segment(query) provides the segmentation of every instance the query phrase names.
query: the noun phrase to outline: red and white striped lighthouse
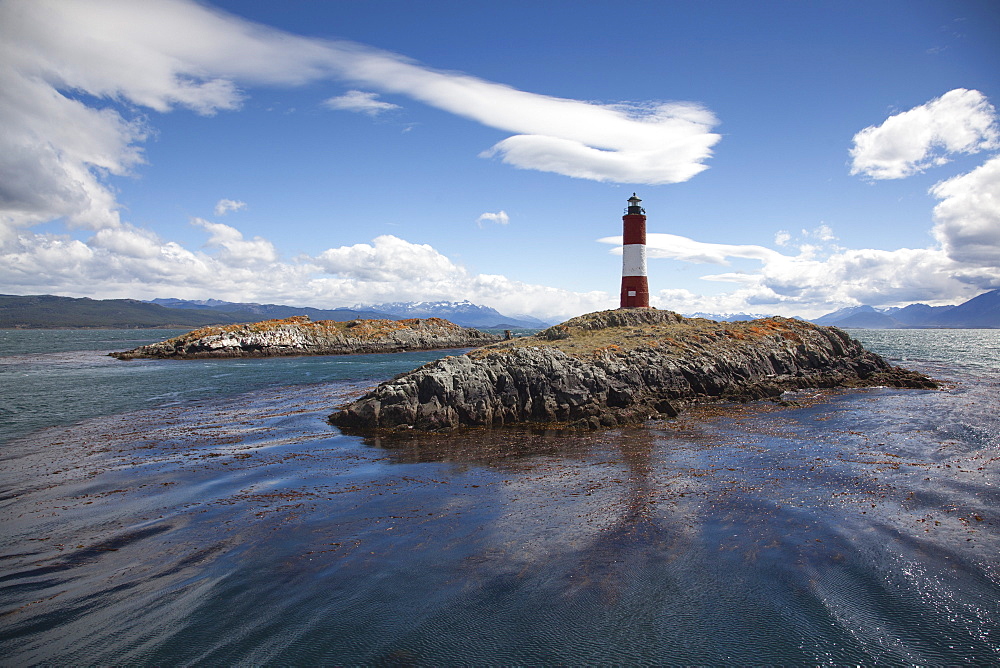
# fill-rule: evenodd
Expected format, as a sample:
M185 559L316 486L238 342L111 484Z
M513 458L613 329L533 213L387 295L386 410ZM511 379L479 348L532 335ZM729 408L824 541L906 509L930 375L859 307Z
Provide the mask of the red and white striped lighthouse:
M646 218L644 209L638 204L642 201L634 194L628 201L629 205L623 218L624 245L623 250L623 265L620 308L649 308L649 297L646 262Z

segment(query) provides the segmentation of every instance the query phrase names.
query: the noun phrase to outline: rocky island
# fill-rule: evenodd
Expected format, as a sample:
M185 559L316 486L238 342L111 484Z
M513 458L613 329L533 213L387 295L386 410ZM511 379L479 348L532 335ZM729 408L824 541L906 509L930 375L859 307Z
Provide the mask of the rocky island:
M529 424L594 429L641 422L656 416L674 416L687 403L712 400L750 400L779 397L786 389L885 386L932 389L937 384L923 375L890 365L839 329L778 317L740 322L716 322L653 309L624 309L594 313L574 318L529 337L500 342L461 355L443 358L386 382L329 416L331 423L350 433L366 434L410 430L427 431Z
M114 357L125 360L140 358L182 359L378 353L476 347L501 340L500 336L460 326L440 318L389 320L311 321L306 315L248 324L204 327L174 338L122 352L109 353Z

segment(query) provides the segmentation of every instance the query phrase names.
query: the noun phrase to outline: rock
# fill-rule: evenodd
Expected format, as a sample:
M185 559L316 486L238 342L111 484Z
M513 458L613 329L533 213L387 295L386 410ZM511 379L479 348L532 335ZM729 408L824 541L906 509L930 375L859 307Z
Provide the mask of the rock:
M440 318L394 320L312 321L306 316L295 316L290 318L239 325L205 327L165 341L110 355L123 360L139 358L166 358L177 359L349 354L478 347L501 340L500 336L462 327Z
M589 314L549 328L535 336L497 343L460 356L445 357L380 385L361 398L340 408L329 420L346 431L363 434L396 430L449 430L465 427L495 427L526 424L555 425L589 429L641 422L654 416L674 416L688 402L722 399L742 401L779 397L785 390L809 387L859 387L881 385L934 388L936 383L919 374L892 366L838 329L782 318L725 323L685 318L669 311L630 309Z

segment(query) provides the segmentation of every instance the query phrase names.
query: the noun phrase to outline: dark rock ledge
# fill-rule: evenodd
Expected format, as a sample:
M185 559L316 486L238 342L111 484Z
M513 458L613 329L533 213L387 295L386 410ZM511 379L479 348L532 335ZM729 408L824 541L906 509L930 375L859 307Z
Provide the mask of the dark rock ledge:
M674 416L687 403L718 399L743 401L779 397L786 389L885 386L932 389L937 385L926 376L893 366L838 329L785 318L728 323L684 318L675 313L650 309L605 311L577 317L530 337L501 342L462 355L443 358L384 383L330 416L330 422L349 433L368 434L407 430L451 430L464 427L495 427L529 424L594 429L639 422L658 416Z
M477 347L500 340L499 336L460 326L439 318L392 320L312 321L306 316L296 316L288 318L249 324L205 327L165 341L110 355L123 360L139 358L163 358L180 359L376 353Z

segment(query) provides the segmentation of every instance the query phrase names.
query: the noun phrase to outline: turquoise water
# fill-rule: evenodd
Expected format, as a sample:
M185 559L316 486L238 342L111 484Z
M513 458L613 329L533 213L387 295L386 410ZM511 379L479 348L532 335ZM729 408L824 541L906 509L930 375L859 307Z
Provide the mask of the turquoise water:
M5 441L0 447L0 654L3 664L583 664L981 664L1000 663L1000 417L1000 330L850 331L877 353L946 381L939 391L873 390L795 393L790 408L768 403L712 406L643 427L585 434L529 431L479 432L390 443L344 436L324 421L331 408L376 380L393 376L441 353L199 362L117 361L104 354L169 335L163 332L3 332L0 363Z
M197 400L226 397L259 389L331 382L366 383L388 378L454 351L437 351L381 355L313 356L264 359L156 360L121 361L107 356L109 352L126 350L181 334L183 330L0 330L0 443L47 426L70 424L89 418L146 408L174 406Z

